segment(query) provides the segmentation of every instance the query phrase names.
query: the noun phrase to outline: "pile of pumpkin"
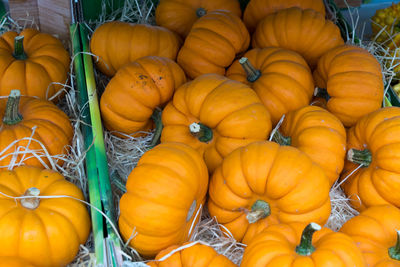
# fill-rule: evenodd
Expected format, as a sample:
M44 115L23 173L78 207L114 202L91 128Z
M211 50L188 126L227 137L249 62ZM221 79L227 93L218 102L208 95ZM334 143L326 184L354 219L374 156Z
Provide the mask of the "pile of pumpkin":
M383 78L379 61L364 48L344 43L338 27L326 17L323 1L299 1L250 0L243 15L237 0L188 1L161 0L156 10L156 26L118 22L105 23L96 29L91 40L91 51L96 55L97 68L111 79L99 101L105 128L118 135L142 136L156 127L162 143L145 152L127 179L126 192L120 200L119 229L125 241L145 258L158 260L147 263L152 266L230 266L234 264L205 244L187 243L204 207L232 237L247 245L240 266L381 266L400 266L400 156L400 107L381 108L383 96ZM330 189L335 182L343 188L353 207L362 213L345 223L338 233L323 226L331 214ZM156 116L162 108L161 119Z

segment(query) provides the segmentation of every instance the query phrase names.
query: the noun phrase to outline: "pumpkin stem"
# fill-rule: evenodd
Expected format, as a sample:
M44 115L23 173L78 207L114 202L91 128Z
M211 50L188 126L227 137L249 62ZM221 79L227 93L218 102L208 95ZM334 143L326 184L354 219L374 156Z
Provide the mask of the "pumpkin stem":
M312 254L315 250L315 248L312 244L312 237L315 231L321 230L321 226L315 223L309 223L303 231L301 237L300 243L296 248L296 253L303 256L307 256Z
M272 142L273 141L283 146L290 146L291 144L291 137L287 137L282 134L279 130L278 131L277 129L272 138Z
M315 97L324 99L329 102L330 96L326 88L322 88L316 87L314 91L314 95Z
M260 70L255 69L254 67L246 57L243 57L239 59L239 63L241 64L247 75L247 80L250 82L255 82L261 75L261 74Z
M252 211L248 213L246 217L249 223L254 223L261 219L265 218L269 216L271 212L270 207L268 203L262 200L258 200L252 205L251 210Z
M39 206L40 200L40 199L36 197L40 195L40 191L39 189L35 187L30 187L32 188L27 189L23 196L27 196L31 198L24 198L20 200L21 205L25 208L33 210L37 208Z
M161 109L157 108L153 111L153 113L151 117L155 124L155 131L152 139L150 144L150 148L152 148L158 144L159 142L159 141L163 127L161 116L162 112Z
M395 245L396 246L390 247L388 251L389 255L392 259L400 261L400 230L397 230L397 241Z
M347 154L347 159L352 162L357 164L361 164L367 167L371 164L372 160L372 156L370 151L368 149L360 150L354 149L350 149Z
M198 16L199 18L205 15L207 12L204 8L198 8L196 11L197 18Z
M24 36L16 36L14 40L14 51L13 56L18 60L23 60L27 58L27 57L24 51L23 44Z
M9 125L13 125L19 123L23 119L21 115L18 111L19 109L20 91L18 90L11 90L10 94L7 101L5 112L5 114L3 118L3 123Z
M199 122L200 123L193 123L189 125L190 133L200 141L206 143L212 140L213 136L213 132L210 128Z

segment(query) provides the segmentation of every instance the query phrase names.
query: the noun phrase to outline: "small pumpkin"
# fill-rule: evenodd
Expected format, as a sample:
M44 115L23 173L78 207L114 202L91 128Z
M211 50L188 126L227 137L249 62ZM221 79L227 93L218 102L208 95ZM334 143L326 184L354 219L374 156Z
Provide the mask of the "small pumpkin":
M3 119L0 125L0 171L8 167L12 163L22 163L43 168L43 164L49 165L48 159L44 153L43 146L51 156L68 153L68 149L73 137L73 130L68 116L50 101L31 97L20 97L20 90L12 90L9 97L0 99L0 118ZM27 150L35 151L40 158L40 160ZM62 164L62 160L55 160L56 163Z
M350 237L342 233L334 232L328 228L322 227L315 223L308 224L296 222L294 223L273 225L269 227L253 239L250 244L246 247L241 265L243 267L257 266L262 267L270 266L289 267L294 266L310 267L319 266L323 267L328 266L344 266L361 267L366 266L362 254L356 245Z
M250 36L245 26L239 17L227 10L219 10L209 12L194 23L191 30L186 38L184 43L178 54L177 61L181 66L189 77L193 79L203 74L212 73L223 75L225 74L225 68L229 66L234 60L236 55L247 50L250 42Z
M271 130L270 115L254 91L246 85L217 74L204 74L178 88L171 102L167 104L162 114L162 122L164 126L161 136L161 142L179 142L187 144L196 149L203 156L209 171L213 172L225 156L235 149L253 142L267 139Z
M214 173L210 181L208 207L210 213L224 228L228 229L237 241L247 244L260 232L269 225L294 221L305 222L315 221L320 224L325 224L330 215L331 209L329 194L330 184L322 169L305 154L296 148L288 146L281 146L273 142L263 141L265 142L255 142L235 150L226 157Z
M357 244L364 256L367 266L389 266L396 267L400 266L400 233L399 229L400 225L400 210L394 206L388 205L383 205L381 206L373 206L365 210L358 215L352 218L345 223L339 231L342 232L350 236Z
M34 267L34 266L26 261L16 257L1 257L0 255L0 267Z
M239 0L193 0L189 1L185 0L161 0L158 4L155 12L156 24L169 29L177 33L182 37L186 37L194 23L201 17L211 11L222 9L230 11L239 17L241 17L241 10Z
M327 19L320 13L314 10L310 9L303 10L297 7L290 8L281 10L271 14L260 20L252 37L252 44L253 48L262 48L272 46L280 47L295 51L304 57L312 69L316 66L319 58L328 51L333 48L343 44L344 42L341 36L339 28L331 21Z
M382 104L383 96L383 78L380 65L376 58L365 49L354 45L342 45L329 51L320 58L317 69L314 72L314 77L316 84L319 88L324 88L323 94L327 101L326 106L328 110L339 118L346 127L350 127L356 123L361 117L380 108Z
M155 260L147 263L150 267L164 266L185 267L189 267L193 266L200 267L233 267L237 266L226 257L222 255L217 253L212 247L199 243L191 242L193 243L186 243L182 245L183 249L177 245L173 245L157 254ZM179 250L175 252L174 250Z
M116 131L121 132L127 135L138 135L138 131L147 131L153 128L152 115L156 108L161 108L171 99L176 88L186 82L186 76L182 69L171 59L161 57L149 56L139 59L122 67L110 81L107 85L100 99L100 108L105 127L112 132Z
M270 113L273 125L277 124L283 114L301 107L308 105L314 92L314 84L311 72L306 62L298 53L285 49L277 47L270 47L262 49L258 48L246 52L242 58L234 62L227 71L226 77L245 83L254 89Z
M124 65L137 59L146 56L155 56L166 57L170 59L175 60L181 44L181 40L178 35L163 27L149 25L147 24L134 24L118 21L111 21L100 25L94 32L91 38L90 47L91 51L95 56L96 65L99 70L106 75L111 77Z
M63 176L55 171L27 166L20 166L11 171L0 172L0 192L12 197L26 197L16 200L0 193L0 256L18 257L36 266L65 266L73 261L79 250L81 244L85 244L90 232L90 218L86 206L78 200L84 200L82 192L77 186L65 180ZM69 196L74 198L61 197L49 198L38 198L38 196Z
M371 206L389 204L393 205L400 208L400 195L398 191L400 187L400 158L397 156L400 152L400 107L385 107L371 113L363 117L352 127L348 130L347 147L348 151L347 158L341 180L347 179L343 182L342 186L347 196L352 200L351 203L355 208L361 211Z
M44 99L49 99L63 89L61 84L65 84L67 79L67 74L69 70L70 58L69 54L63 46L60 40L49 34L42 33L35 29L28 28L19 33L12 31L5 32L0 38L0 96L8 95L14 89L19 89L23 95L34 96Z
M130 240L129 245L145 257L153 257L162 250L172 245L187 242L191 236L194 226L200 218L201 207L204 203L208 186L208 173L205 163L198 152L185 144L175 143L163 143L144 153L129 176L126 185L127 191L120 200L119 206L120 210L119 227L121 234L125 241Z

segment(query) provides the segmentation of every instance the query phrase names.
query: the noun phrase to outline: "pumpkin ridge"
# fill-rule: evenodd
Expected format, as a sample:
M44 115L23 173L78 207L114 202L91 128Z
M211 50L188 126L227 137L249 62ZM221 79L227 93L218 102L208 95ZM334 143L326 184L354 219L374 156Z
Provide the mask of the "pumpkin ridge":
M121 110L117 108L113 108L108 105L104 105L103 104L102 109L107 109L108 112L113 114L114 116L118 116L123 118L123 119L128 121L132 121L132 117L129 117L126 113L122 112L121 113L117 112L117 111ZM141 123L145 124L146 122L146 120L142 121L140 121L137 119L135 119L135 121ZM143 105L144 108L150 109L152 108L147 107ZM137 101L137 102L141 104L141 102ZM149 118L151 117L150 115Z
M308 99L308 96L306 92L308 91L306 87L302 86L304 85L298 81L294 78L290 76L286 75L282 73L276 72L271 71L270 73L269 71L267 75L261 75L260 80L263 77L267 77L267 76L272 74L273 75L279 76L294 82L295 83L299 85L303 90L299 90L295 92L297 93L302 94ZM301 66L300 64L296 63L297 65ZM274 64L269 64L272 65ZM281 62L280 60L279 62Z
M381 189L381 185L377 185L376 183L377 181L375 180L380 180L382 184L382 180L378 178L379 179L375 179L374 171L372 171L370 179L371 181L371 185L372 183L374 187L376 192L378 193L380 197L388 203L392 205L396 206L396 205L387 199L387 194L381 192L380 187ZM388 172L393 173L393 171L389 171L384 169L381 167L379 168ZM387 184L387 182L384 183ZM388 185L387 187L389 187Z
M156 89L155 91L157 92L160 100L160 104L162 101L162 96L160 90L160 89L155 82L155 80L151 74L146 68L147 67L139 63L140 68L141 68L150 79L148 80L151 80L152 84ZM164 75L173 77L172 73L170 69L167 64L163 64L163 67L168 71L168 75ZM151 109L157 108L155 107L151 107Z
M44 222L42 217L37 213L39 212L34 212L31 214L34 214L40 222L41 225L44 231L43 232L45 233L47 244L47 251L50 252L46 255L48 255L48 258L53 265L54 263L53 254L51 248L51 243L49 237L49 236L45 222ZM38 209L40 207L39 205Z

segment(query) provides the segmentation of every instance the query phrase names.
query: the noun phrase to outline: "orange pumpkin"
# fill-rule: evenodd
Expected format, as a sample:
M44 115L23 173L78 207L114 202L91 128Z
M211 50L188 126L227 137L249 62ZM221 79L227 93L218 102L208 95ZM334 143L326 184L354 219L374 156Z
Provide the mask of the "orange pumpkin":
M80 245L85 243L90 233L90 218L86 206L78 200L84 200L82 192L77 186L65 180L61 174L50 170L26 166L20 166L11 171L0 172L0 192L12 197L26 197L18 200L0 194L0 256L18 257L36 266L65 266L73 260L79 251ZM69 196L75 199L65 197L59 198L36 198L40 196Z
M382 108L363 117L352 127L348 131L347 146L348 152L347 159L341 179L346 179L342 186L347 196L352 200L351 203L355 208L361 211L371 206L389 204L400 207L400 195L398 191L400 187L400 158L396 155L400 154L400 107L387 107ZM364 165L359 168L360 163Z
M130 240L129 245L145 257L153 257L162 250L172 245L187 242L193 232L193 228L199 219L201 207L204 203L208 186L208 175L206 166L199 153L187 145L178 143L165 143L157 146L143 154L138 163L128 177L126 186L127 192L121 197L119 205L120 209L119 228L124 240Z
M352 126L363 116L380 108L382 104L383 96L383 79L380 65L376 58L363 48L351 45L344 45L335 48L329 51L320 58L317 68L314 73L314 78L318 87L326 89L327 109L339 118L346 127Z
M100 104L101 114L106 128L111 131L116 131L124 133L128 135L135 134L139 131L147 131L153 128L152 114L157 107L161 108L171 99L176 88L186 82L186 77L182 69L174 61L167 58L150 56L141 58L122 67L110 81L107 85L104 92L101 97Z
M0 255L0 267L35 267L31 264L30 264L26 261L19 258L13 257L1 257Z
M271 115L272 123L277 124L283 114L301 107L308 105L314 92L314 84L311 72L306 62L300 55L295 52L281 48L275 47L261 49L257 48L249 51L239 60L235 61L227 71L226 75L227 77L247 84L253 88L261 99Z
M343 44L344 42L341 36L339 28L331 21L327 19L320 13L314 10L310 9L303 10L297 7L284 9L272 14L267 15L264 19L260 20L252 37L252 46L255 48L262 48L272 46L280 47L295 51L302 55L307 61L312 69L316 66L319 58L328 51L333 48Z
M235 149L255 141L267 139L271 130L270 115L254 91L244 84L216 74L205 74L183 85L176 91L172 101L165 108L162 115L162 122L164 126L161 136L161 142L178 142L185 143L196 149L204 158L210 172L213 172L225 156Z
M144 56L155 56L166 57L175 60L181 44L181 40L178 35L163 27L155 26L144 24L134 24L118 21L111 21L103 24L96 29L92 36L90 46L91 52L96 55L95 60L97 68L103 73L108 76L112 76L124 65Z
M374 206L365 210L345 223L339 231L349 235L357 244L364 256L367 266L383 266L400 267L400 233L399 229L400 223L400 210L394 206L388 205L384 205L382 206Z
M0 38L0 96L8 95L14 89L19 89L23 95L34 96L44 99L49 99L61 90L63 86L55 83L65 84L67 79L67 74L69 70L70 58L69 54L65 49L59 40L50 34L42 33L37 30L28 28L24 30L18 35L18 33L11 31L4 33Z
M222 9L230 11L239 17L241 17L241 10L239 0L210 0L206 1L202 0L193 0L189 1L185 0L161 0L157 6L155 14L157 25L167 28L177 33L182 37L186 37L194 23L201 17L211 11Z
M191 30L185 40L184 44L178 54L177 61L191 79L207 73L225 74L225 68L229 66L234 60L236 55L247 50L250 40L249 33L240 18L233 13L225 10L218 10L209 12L194 23Z
M326 266L336 266L361 267L366 266L362 254L350 237L342 233L338 233L314 223L309 224L296 222L296 223L272 225L254 238L245 250L241 266L246 267L254 266L261 267L271 266L288 267L294 267L299 266L303 267Z
M8 167L11 164L22 162L27 165L43 167L43 164L49 165L49 161L44 152L42 144L51 156L67 153L70 144L73 136L73 130L68 116L50 101L29 97L22 97L20 100L20 92L17 90L12 90L8 99L4 98L0 100L0 118L3 118L0 128L0 171ZM34 151L40 159L34 156L31 151ZM55 160L56 163L62 164L62 160Z
M325 224L330 215L331 209L329 194L330 184L322 169L317 165L305 154L296 148L288 146L280 146L273 142L255 142L249 145L235 150L224 159L221 165L214 173L210 182L208 208L211 216L215 216L218 222L228 229L237 241L247 244L260 232L269 225L294 221L309 222L314 221L320 224Z

